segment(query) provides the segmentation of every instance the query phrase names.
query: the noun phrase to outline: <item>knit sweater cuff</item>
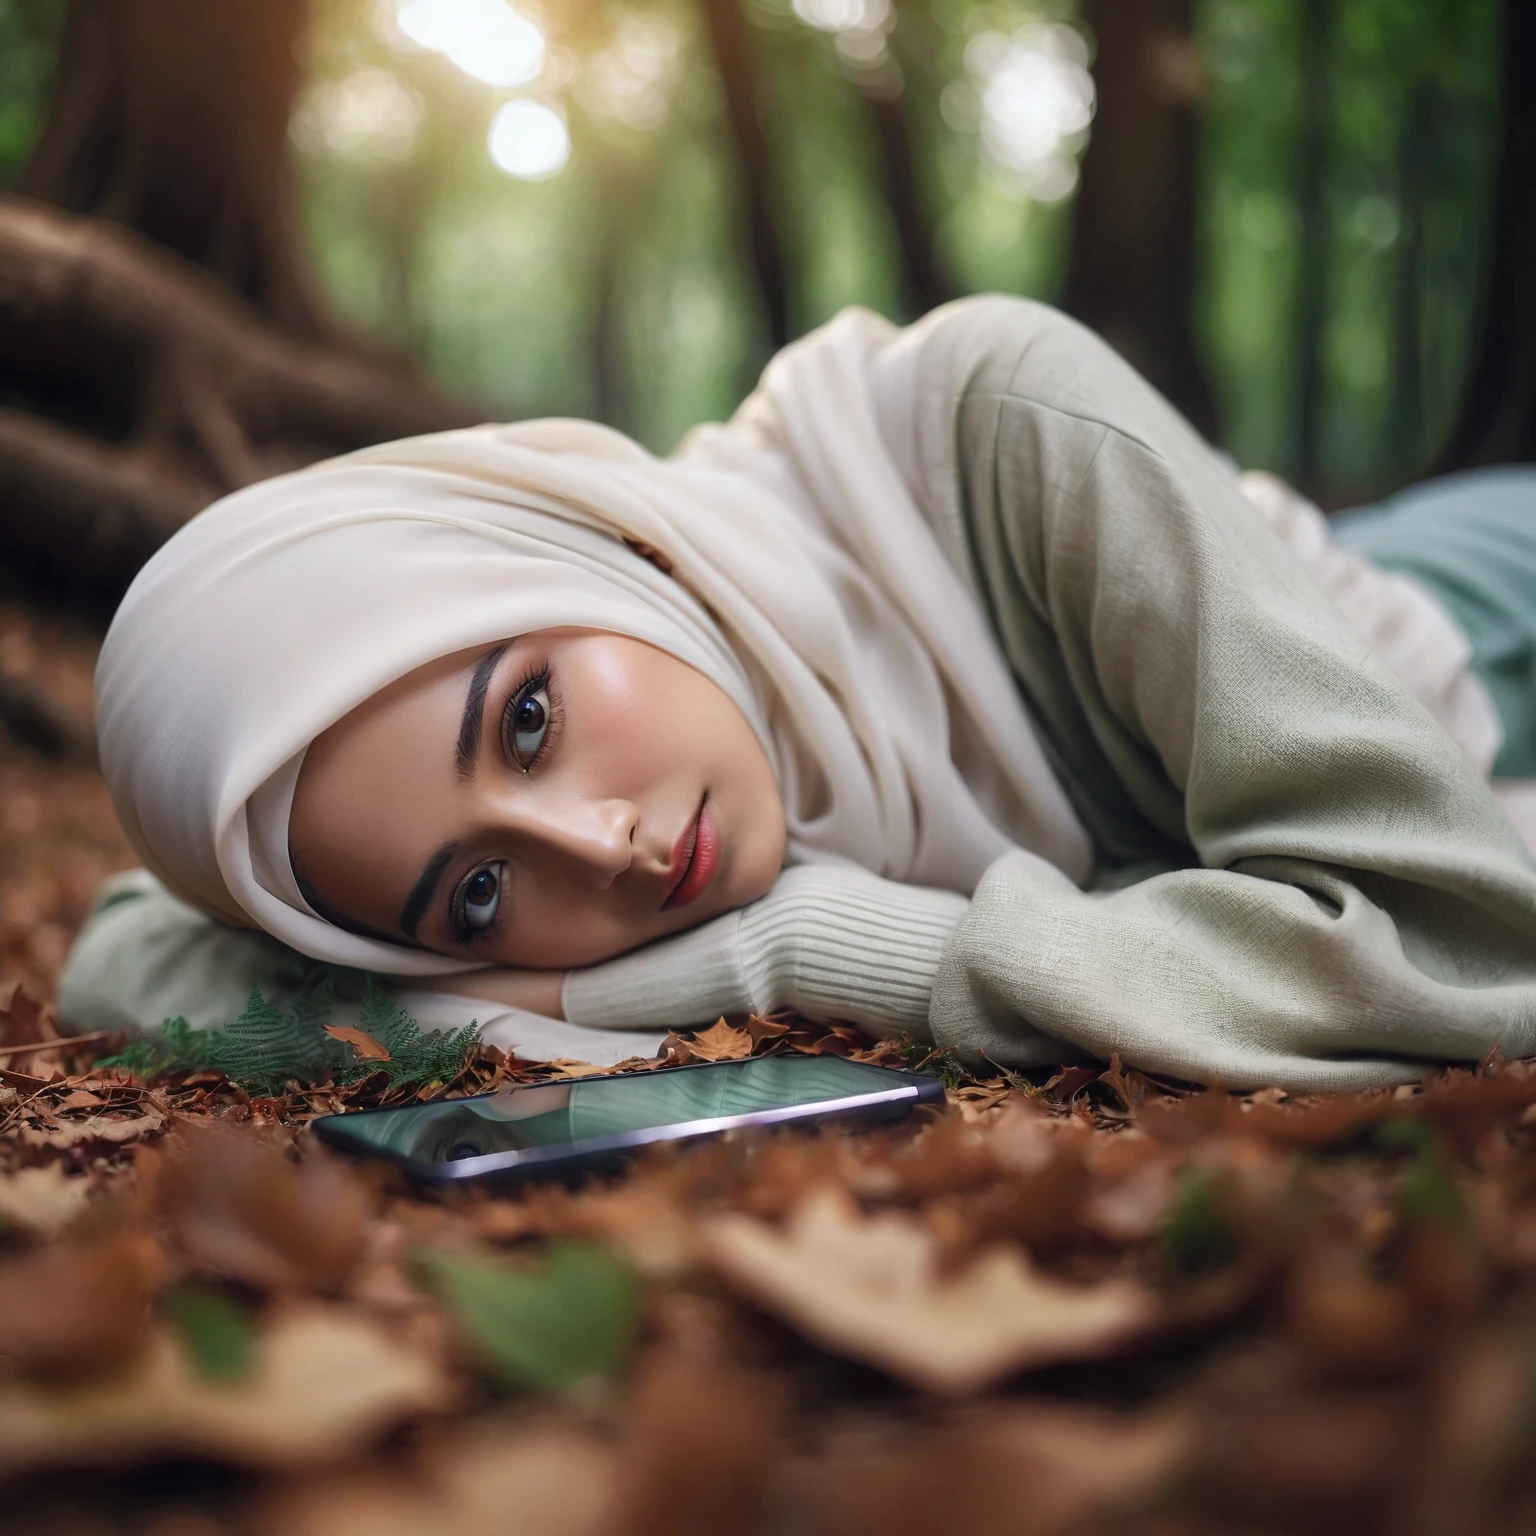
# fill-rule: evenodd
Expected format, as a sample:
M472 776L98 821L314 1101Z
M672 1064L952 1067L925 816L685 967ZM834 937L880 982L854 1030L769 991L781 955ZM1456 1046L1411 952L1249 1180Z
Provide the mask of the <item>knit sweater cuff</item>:
M692 931L599 966L569 974L563 988L565 1019L594 1028L682 1027L706 1023L721 1014L765 1013L790 1006L815 1018L847 1020L878 1034L905 1032L927 1038L929 1000L940 956L968 903L962 895L890 882L850 866L801 866L784 872L768 897Z
M882 1036L905 1032L926 1039L930 1000L940 955L969 903L957 893L901 884L841 866L809 866L787 871L773 897L743 911L738 944L754 996L770 998L770 1007L793 1007L813 1018L845 1020Z

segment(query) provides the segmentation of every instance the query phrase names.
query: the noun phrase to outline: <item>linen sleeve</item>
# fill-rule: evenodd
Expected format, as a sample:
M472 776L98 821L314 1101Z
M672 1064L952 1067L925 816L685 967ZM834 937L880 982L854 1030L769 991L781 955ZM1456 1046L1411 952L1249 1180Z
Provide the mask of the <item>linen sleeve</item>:
M1371 654L1242 499L1232 472L1156 393L1089 332L1037 304L993 299L959 306L931 321L912 355L920 375L945 387L914 400L944 401L954 460L932 452L912 471L939 511L958 484L960 558L992 618L1048 750L1103 851L1160 863L1161 872L1112 889L1080 889L1044 860L1020 851L988 870L940 958L929 1015L935 1041L1003 1061L1040 1032L1146 1069L1229 1084L1340 1088L1411 1080L1431 1062L1536 1052L1536 870L1474 767ZM912 437L932 444L931 417Z
M68 1026L77 1031L112 1029L139 1032L156 1030L167 1018L185 1017L193 1027L205 1030L236 1018L257 985L267 998L284 1003L329 967L323 967L264 934L221 925L170 894L152 875L140 868L105 881L67 959L59 984L59 1011Z

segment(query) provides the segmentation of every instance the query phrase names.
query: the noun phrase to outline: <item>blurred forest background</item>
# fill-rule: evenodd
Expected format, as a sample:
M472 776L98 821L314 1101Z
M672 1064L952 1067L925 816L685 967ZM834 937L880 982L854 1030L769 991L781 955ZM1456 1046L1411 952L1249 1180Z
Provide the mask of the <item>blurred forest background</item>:
M573 413L605 419L664 451L693 423L730 412L774 348L854 302L905 320L958 293L997 289L1058 301L1100 330L1245 466L1278 470L1333 507L1371 498L1440 466L1534 454L1533 5L1493 0L659 0L0 0L0 339L0 564L109 602L164 533L215 493L354 443L481 418Z

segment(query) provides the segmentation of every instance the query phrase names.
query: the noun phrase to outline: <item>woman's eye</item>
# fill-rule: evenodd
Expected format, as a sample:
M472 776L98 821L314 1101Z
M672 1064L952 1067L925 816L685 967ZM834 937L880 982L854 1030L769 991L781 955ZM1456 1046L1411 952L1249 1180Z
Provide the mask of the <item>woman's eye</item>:
M516 696L512 702L506 725L506 732L510 752L521 767L527 772L538 756L549 728L549 702L547 685L541 683Z
M490 925L495 918L501 894L500 865L477 870L468 880L463 888L462 913L464 926L471 930L482 930Z

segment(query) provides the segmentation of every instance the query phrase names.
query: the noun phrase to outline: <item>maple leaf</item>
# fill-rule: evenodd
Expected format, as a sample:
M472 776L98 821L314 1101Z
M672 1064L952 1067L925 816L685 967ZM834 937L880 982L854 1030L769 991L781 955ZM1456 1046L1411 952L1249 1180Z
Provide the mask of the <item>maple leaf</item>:
M755 1044L753 1034L747 1030L733 1027L722 1016L716 1023L687 1037L686 1042L693 1055L699 1060L710 1061L741 1059L751 1055Z
M1110 1354L1149 1329L1158 1318L1153 1296L1141 1288L1118 1279L1079 1287L1042 1275L1017 1246L993 1246L952 1277L940 1272L940 1241L926 1223L906 1214L863 1215L842 1189L823 1187L801 1203L781 1232L750 1218L732 1215L717 1218L705 1226L704 1247L715 1268L728 1283L827 1349L858 1358L924 1390L951 1395L976 1393L1025 1368Z

